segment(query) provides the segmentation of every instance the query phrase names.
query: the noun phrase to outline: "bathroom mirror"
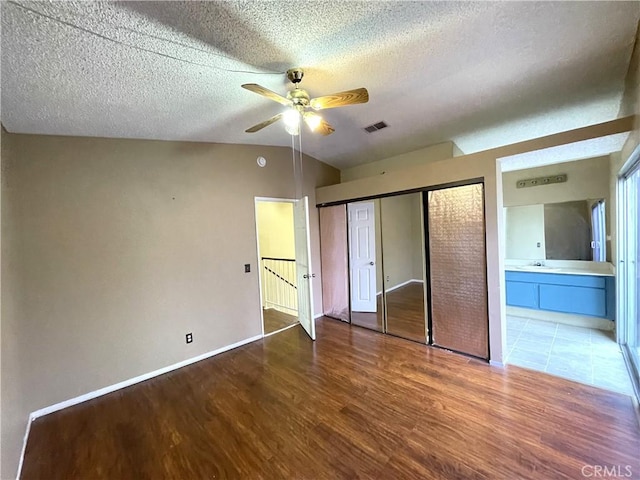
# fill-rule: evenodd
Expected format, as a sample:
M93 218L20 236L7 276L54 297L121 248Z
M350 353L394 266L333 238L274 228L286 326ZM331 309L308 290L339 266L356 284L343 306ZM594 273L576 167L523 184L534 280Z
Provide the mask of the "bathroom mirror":
M607 226L605 199L588 199L577 201L505 207L506 258L511 259L538 260L560 260L607 261Z
M426 344L426 329L424 299L424 235L421 192L381 198L380 203L380 210L383 251L383 266L386 313L386 329L387 333Z

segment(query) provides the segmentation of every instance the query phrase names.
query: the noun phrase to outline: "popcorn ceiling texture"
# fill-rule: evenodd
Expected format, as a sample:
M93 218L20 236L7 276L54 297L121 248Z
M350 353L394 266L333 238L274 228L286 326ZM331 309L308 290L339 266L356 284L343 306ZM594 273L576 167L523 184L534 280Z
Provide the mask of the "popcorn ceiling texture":
M326 2L32 2L16 0L21 5L116 41L111 41L20 8L14 3L2 2L2 121L8 132L277 145L290 146L290 138L279 123L252 135L243 130L280 112L280 105L239 88L242 83L257 83L283 94L289 87L284 75L269 75L297 65L306 69L302 85L313 97L362 86L369 88L370 103L323 112L323 117L337 128L330 137L304 135L303 148L306 153L341 168L388 157L451 139L466 153L616 118L640 13L639 2ZM384 119L391 128L368 136L361 128ZM265 72L259 75L228 70Z

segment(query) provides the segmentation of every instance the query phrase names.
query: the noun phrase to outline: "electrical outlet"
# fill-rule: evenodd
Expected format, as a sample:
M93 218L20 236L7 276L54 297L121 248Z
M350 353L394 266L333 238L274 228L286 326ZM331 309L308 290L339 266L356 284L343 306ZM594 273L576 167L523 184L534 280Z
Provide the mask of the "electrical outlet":
M191 333L187 333L186 336L186 343L188 344L193 342L193 334Z
M246 264L244 265L245 271L244 269L245 273L249 273L250 271L250 264Z

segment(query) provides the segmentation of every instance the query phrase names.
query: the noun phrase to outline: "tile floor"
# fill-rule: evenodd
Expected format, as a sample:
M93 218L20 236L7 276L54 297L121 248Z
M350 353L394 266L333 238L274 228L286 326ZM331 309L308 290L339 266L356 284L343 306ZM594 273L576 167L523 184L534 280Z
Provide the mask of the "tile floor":
M579 382L626 394L633 395L633 389L619 345L615 341L614 333L605 331L512 316L507 316L507 363L544 372Z

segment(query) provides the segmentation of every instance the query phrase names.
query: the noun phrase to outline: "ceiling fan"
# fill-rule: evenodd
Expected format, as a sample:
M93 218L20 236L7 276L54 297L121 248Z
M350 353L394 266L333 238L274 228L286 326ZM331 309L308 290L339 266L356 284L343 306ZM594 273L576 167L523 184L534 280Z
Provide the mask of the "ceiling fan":
M306 91L298 87L305 73L299 68L293 68L286 72L288 78L296 87L289 91L285 97L257 84L242 84L243 88L268 98L288 107L285 112L280 113L263 122L253 126L246 130L247 133L254 133L282 119L285 124L285 129L292 135L299 135L301 119L306 123L310 130L328 136L336 130L318 114L311 110L320 110L364 103L368 102L369 98L367 88L359 88L311 99Z

